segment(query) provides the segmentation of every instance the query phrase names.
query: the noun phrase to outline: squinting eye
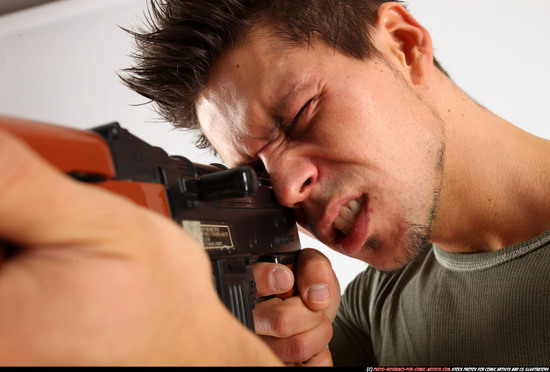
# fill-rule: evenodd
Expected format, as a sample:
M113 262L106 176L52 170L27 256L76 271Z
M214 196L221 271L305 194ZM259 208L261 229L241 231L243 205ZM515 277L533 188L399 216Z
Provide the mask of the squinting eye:
M309 99L302 107L294 118L285 129L285 132L288 133L295 125L299 120L303 113L309 106L315 98L314 96L313 98Z

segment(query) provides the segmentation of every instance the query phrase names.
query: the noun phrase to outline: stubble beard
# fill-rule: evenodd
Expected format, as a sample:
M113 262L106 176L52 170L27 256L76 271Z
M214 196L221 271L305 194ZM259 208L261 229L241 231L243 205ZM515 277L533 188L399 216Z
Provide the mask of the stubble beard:
M441 187L444 169L445 149L445 143L443 140L436 154L435 163L433 167L434 173L433 190L430 205L426 212L424 222L420 222L402 221L402 225L407 227L403 229L404 241L403 247L399 251L401 255L392 257L394 265L392 269L386 269L376 268L378 271L389 274L399 271L411 263L420 255L431 247L431 235L433 222L436 218ZM384 244L377 234L374 234L367 239L362 248L365 250L370 250L374 252L382 250Z

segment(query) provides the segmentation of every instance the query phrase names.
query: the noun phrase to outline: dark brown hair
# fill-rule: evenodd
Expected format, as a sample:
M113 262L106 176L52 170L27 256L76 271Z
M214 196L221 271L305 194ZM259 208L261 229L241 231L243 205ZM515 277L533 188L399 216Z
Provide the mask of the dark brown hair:
M195 102L208 82L210 70L216 61L240 42L244 41L252 28L266 26L275 31L277 36L286 42L299 44L308 43L314 38L324 41L328 45L347 55L362 59L378 56L378 52L370 39L370 29L375 22L377 9L386 0L151 0L146 14L144 27L135 31L128 31L135 37L136 49L134 56L135 66L124 70L127 74L121 77L127 86L154 102L159 113L163 118L178 128L200 129L196 113ZM199 132L197 146L204 148L209 147L208 140Z

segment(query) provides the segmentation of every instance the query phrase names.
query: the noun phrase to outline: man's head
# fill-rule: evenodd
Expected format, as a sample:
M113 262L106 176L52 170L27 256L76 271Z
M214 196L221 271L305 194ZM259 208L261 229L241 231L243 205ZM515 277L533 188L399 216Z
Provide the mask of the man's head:
M187 20L168 25L160 19L161 8L153 7L158 31L138 37L143 52L128 84L136 90L158 103L162 115L179 126L201 128L207 144L212 144L228 165L261 163L269 173L279 203L296 209L298 221L324 243L383 270L393 270L402 266L428 241L441 183L445 136L441 119L424 92L433 90L430 78L434 64L429 34L396 2L316 0L296 1L221 1L216 10L209 8L204 0L191 5L186 1L170 2L161 12Z
M151 0L145 28L132 33L136 41L135 66L126 70L128 74L123 77L124 82L134 90L153 101L162 117L177 127L197 130L199 135L198 147L209 148L209 142L201 133L195 110L196 100L206 85L213 67L220 58L235 46L245 41L252 30L269 26L282 40L290 45L306 45L314 39L322 40L329 46L347 55L362 59L370 58L379 54L372 41L370 31L377 17L377 8L387 0L258 0L187 0L165 1Z

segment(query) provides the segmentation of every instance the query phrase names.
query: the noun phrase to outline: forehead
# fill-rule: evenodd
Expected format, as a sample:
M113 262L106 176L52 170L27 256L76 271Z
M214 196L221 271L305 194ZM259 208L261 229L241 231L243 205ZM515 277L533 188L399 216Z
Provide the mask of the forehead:
M305 55L313 52L304 47L288 45L265 30L255 30L250 37L221 58L213 67L207 86L197 100L197 113L202 130L217 151L228 164L248 162L247 156L255 153L262 142L273 136L280 126L286 105L300 88L314 83L315 77L311 74L304 74Z

